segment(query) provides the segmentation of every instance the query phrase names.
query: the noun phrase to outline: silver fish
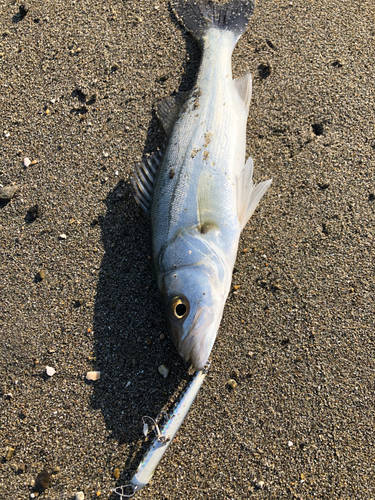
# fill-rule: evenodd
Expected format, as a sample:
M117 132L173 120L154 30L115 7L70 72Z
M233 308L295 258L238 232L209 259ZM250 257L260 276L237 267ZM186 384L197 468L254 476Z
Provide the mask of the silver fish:
M218 331L224 307L230 288L232 272L236 258L240 234L273 180L263 181L254 187L252 180L253 162L250 157L245 163L246 145L246 125L252 90L252 79L249 73L237 79L232 78L231 55L238 40L245 30L255 5L249 0L236 0L222 5L206 0L172 0L172 6L177 16L199 43L202 49L202 60L194 88L187 95L181 94L166 99L159 107L159 116L169 137L168 144L163 159L160 154L136 166L133 182L137 201L150 217L152 256L159 289L165 305L171 336L179 353L186 361L190 360L196 369L202 369L208 359Z

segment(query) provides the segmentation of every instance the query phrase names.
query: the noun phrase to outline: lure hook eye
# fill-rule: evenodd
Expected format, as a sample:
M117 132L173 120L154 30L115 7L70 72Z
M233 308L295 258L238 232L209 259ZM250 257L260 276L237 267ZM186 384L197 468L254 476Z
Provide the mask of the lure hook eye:
M171 319L179 321L185 319L189 313L190 309L190 304L187 298L181 295L173 298L169 301L168 306L168 314Z

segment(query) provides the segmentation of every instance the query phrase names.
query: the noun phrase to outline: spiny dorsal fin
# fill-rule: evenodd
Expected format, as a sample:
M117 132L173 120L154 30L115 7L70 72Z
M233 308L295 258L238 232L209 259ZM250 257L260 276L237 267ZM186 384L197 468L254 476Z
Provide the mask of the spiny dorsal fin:
M252 179L253 171L253 161L251 156L247 161L237 181L238 197L237 195L238 203L238 218L241 225L241 229L243 229L255 210L260 200L271 184L272 183L272 179L260 183L255 186L254 187Z
M167 136L171 134L174 124L176 121L182 106L186 99L188 92L183 92L181 91L174 95L169 96L162 100L157 103L157 115L162 124Z
M234 80L234 83L241 98L244 103L247 113L248 113L249 108L251 99L252 91L252 78L250 73L248 73Z
M162 151L158 150L154 155L146 157L140 162L135 164L133 170L133 176L130 178L134 189L134 197L146 214L149 215L150 208L153 190L155 182L157 171L162 159Z

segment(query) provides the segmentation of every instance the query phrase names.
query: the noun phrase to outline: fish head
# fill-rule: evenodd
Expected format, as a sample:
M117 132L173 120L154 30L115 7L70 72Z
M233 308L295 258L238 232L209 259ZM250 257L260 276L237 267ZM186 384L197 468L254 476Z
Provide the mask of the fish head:
M231 273L227 268L226 262L211 249L205 254L201 246L197 252L185 252L180 248L179 256L186 254L185 263L182 259L171 269L163 275L163 283L161 289L165 305L170 334L173 341L179 353L185 361L191 361L196 369L202 369L209 358L219 327L226 299L230 285Z

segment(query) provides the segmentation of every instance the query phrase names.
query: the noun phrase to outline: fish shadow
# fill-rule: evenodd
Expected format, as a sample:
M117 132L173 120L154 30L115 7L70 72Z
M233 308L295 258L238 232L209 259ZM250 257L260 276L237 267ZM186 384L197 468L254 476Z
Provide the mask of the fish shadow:
M187 365L180 359L169 337L163 309L153 275L149 257L148 224L134 201L130 184L120 181L106 199L107 211L105 216L99 220L102 241L105 252L100 267L93 321L94 341L94 369L101 372L100 381L93 383L92 407L101 411L110 434L109 439L113 439L126 450L127 459L124 465L124 474L135 470L143 453L142 416L148 415L154 418L166 407L181 381L187 378ZM166 364L171 371L166 379L158 373L158 366Z
M94 343L94 369L101 372L100 381L93 383L92 406L102 412L109 435L108 439L118 442L119 456L123 455L124 459L118 485L128 482L138 466L149 444L144 440L142 417L146 415L155 418L163 409L170 410L174 400L189 379L192 369L181 359L168 335L165 314L154 277L150 258L149 223L134 199L131 182L121 180L105 199L106 214L98 220L93 221L93 225L100 225L104 255L100 266L93 321ZM184 74L179 90L188 91L194 82L200 58L200 52L198 46L179 24L171 10L171 18L178 28L184 31L187 55ZM142 156L148 155L163 147L166 141L154 108L150 121ZM166 364L170 370L168 377L164 378L158 373L158 366Z

